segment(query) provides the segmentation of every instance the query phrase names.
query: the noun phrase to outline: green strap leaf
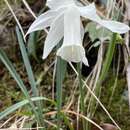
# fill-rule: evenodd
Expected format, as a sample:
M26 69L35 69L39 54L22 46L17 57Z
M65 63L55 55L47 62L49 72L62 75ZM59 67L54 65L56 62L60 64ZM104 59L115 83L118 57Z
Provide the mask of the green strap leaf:
M26 88L26 87L23 82L19 75L16 71L13 65L8 58L5 52L0 48L0 59L5 65L9 71L12 76L15 80L23 93L24 94L26 98L29 102L36 117L36 119L40 125L40 121L39 116L35 108L35 106L32 101Z
M29 104L29 100L25 99L25 100L19 102L9 107L2 112L0 114L0 120L4 118L13 112L22 107L28 104ZM53 101L47 98L43 97L34 97L30 99L34 102L41 100L44 100L52 103L52 104L56 105L57 104Z
M27 54L26 48L24 43L23 38L17 26L16 29L16 30L18 41L22 55L23 61L24 61L24 65L25 65L29 80L29 82L30 82L33 93L34 96L38 96L38 92L36 86L36 84L34 76L31 65L30 66L30 62Z
M57 116L58 122L57 126L58 126L57 130L60 130L60 125L61 119L62 113L61 115L62 100L62 85L65 75L67 62L62 59L59 57L57 57L56 70L56 91L57 105Z

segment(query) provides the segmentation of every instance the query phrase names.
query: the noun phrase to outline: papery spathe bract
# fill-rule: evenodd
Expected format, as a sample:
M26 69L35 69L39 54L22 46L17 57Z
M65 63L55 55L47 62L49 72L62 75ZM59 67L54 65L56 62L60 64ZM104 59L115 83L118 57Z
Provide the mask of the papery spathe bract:
M96 12L96 8L94 3L90 4L87 6L77 6L75 0L47 0L47 5L49 6L50 10L39 16L34 22L31 26L27 33L27 34L32 32L50 27L50 29L45 41L44 49L43 54L43 59L45 59L49 54L52 50L60 41L63 37L63 44L59 50L57 51L57 55L61 57L69 62L82 62L87 65L88 65L87 60L85 56L85 51L82 45L83 33L83 29L82 24L80 20L80 16L81 16L92 21L97 23L115 33L123 34L124 33L128 32L130 29L128 26L122 23L116 21L106 20L102 20L98 15Z

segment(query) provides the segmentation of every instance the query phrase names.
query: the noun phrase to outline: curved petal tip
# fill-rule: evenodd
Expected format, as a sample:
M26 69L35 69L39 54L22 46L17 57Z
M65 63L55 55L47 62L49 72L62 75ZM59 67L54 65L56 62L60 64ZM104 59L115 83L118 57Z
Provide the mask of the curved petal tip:
M127 25L126 24L115 21L102 20L101 25L107 28L113 32L121 34L123 34L129 31L130 29L130 27Z
M86 57L83 57L82 61L84 64L85 65L89 67L89 65L88 61Z

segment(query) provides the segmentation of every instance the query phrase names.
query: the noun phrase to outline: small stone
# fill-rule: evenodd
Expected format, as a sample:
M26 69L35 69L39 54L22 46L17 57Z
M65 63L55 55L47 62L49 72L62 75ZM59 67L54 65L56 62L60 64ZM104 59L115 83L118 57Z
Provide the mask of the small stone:
M101 123L101 127L105 130L117 130L119 129L115 126L111 124L107 123L103 123L102 125Z

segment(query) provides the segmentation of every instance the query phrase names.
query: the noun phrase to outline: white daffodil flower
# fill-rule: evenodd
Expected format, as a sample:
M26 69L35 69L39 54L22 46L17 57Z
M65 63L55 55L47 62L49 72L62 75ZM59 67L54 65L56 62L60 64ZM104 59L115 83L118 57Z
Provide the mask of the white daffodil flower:
M130 29L128 26L122 23L116 21L104 20L101 19L96 12L96 8L94 3L90 4L87 6L80 6L76 5L75 0L47 0L47 4L50 9L50 10L39 16L34 22L29 29L27 33L28 34L35 31L44 29L48 27L50 27L50 29L45 41L44 49L43 54L43 59L45 59L56 45L57 45L62 38L64 39L61 48L58 49L57 54L59 56L65 60L69 62L82 62L86 65L88 65L88 63L87 59L85 55L85 50L82 45L82 42L84 34L84 30L80 17L81 16L87 19L89 19L97 23L115 33L123 34L124 33L128 32Z

